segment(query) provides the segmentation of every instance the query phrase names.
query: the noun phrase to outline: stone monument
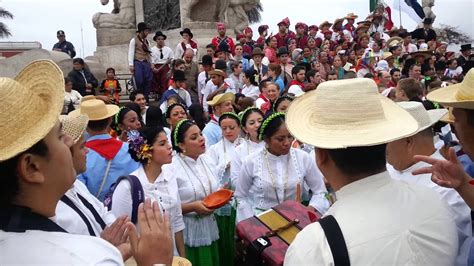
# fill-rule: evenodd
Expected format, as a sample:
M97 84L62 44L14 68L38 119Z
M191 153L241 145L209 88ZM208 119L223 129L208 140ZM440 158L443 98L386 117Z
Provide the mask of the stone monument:
M216 34L216 22L225 22L228 29L227 34L235 39L235 34L242 32L250 23L258 22L260 18L261 5L260 0L113 0L113 9L111 13L98 13L93 16L93 24L97 31L97 48L94 56L106 67L114 67L119 73L128 73L127 55L129 42L136 32L136 23L145 21L152 29L148 38L150 42L156 30L162 30L167 36L166 45L175 50L176 46L182 39L178 32L183 28L190 28L194 35L194 39L198 44L198 59L204 54L206 46ZM107 5L110 0L99 0L103 5Z

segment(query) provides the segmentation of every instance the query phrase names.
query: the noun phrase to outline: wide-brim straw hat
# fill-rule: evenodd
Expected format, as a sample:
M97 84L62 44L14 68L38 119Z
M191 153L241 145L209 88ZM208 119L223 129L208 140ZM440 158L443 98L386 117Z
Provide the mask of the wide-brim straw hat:
M380 94L374 81L366 78L344 80L328 81L320 84L317 90L311 91L296 99L290 104L286 116L287 127L293 136L304 143L310 144L320 148L333 149L367 146L372 146L391 142L414 134L418 128L418 123L411 115L389 99Z
M358 17L359 16L355 14L351 12L352 13L349 13L343 18L348 19L357 19Z
M0 141L0 161L4 161L13 157L28 149L41 140L48 134L57 122L63 107L64 97L64 80L63 73L60 69L53 61L47 60L37 60L26 66L14 79L8 78L0 78L0 97L1 101L0 110L1 115L0 122L0 131L3 133Z
M382 59L385 60L389 60L393 58L393 54L390 52L384 52L382 56Z
M433 102L436 102L444 106L466 109L474 110L474 69L470 69L461 83L456 84L441 88L431 92L427 95L427 99Z
M417 133L422 131L432 126L439 121L442 117L448 113L448 109L438 109L426 110L421 102L411 101L407 101L405 102L399 102L398 105L408 112L418 123L418 128Z
M88 123L89 120L87 115L82 114L76 117L75 117L67 115L60 115L59 119L62 125L62 131L66 134L72 137L74 144L76 144L84 133L87 127Z
M219 94L213 97L214 98L210 101L207 101L208 105L210 106L214 106L218 105L227 101L232 101L233 103L235 99L235 95L233 93L227 92L228 93Z
M227 77L227 74L222 70L218 69L214 69L214 70L209 71L209 75L217 75L221 76L225 78Z
M387 47L391 47L400 45L400 43L404 40L400 37L397 36L393 37L392 37L388 39L386 43Z
M96 121L105 119L111 117L117 113L118 113L119 109L118 105L108 104L107 105L101 100L95 99L91 99L86 101L81 102L80 107L68 114L72 117L76 117L82 114L88 115L90 121Z
M453 111L451 107L446 108L448 109L448 113L443 116L440 120L442 122L452 124L454 123L454 116L452 112Z

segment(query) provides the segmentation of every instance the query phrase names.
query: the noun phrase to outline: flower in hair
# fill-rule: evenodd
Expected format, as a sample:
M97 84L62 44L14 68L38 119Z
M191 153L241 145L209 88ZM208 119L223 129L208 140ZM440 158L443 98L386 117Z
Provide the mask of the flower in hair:
M148 145L146 140L141 136L139 132L135 130L132 130L127 133L127 137L130 148L136 153L136 157L141 160L147 160L151 159L152 155L150 151L152 150L152 146Z

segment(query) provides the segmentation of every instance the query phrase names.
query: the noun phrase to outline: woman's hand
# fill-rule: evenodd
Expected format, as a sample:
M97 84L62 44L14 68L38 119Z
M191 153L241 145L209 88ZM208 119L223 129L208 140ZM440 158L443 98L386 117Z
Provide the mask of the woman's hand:
M194 211L199 214L204 215L209 215L213 213L215 211L211 209L209 209L204 205L203 201L196 201L192 204L194 204Z

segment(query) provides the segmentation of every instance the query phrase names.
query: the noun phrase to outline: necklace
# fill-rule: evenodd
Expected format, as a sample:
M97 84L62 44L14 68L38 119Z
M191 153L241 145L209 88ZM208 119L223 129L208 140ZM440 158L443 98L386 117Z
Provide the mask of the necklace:
M180 156L179 155L180 163L185 171L188 178L192 186L195 200L199 200L197 198L197 194L196 189L187 170L186 169L183 164L184 163L188 169L192 172L199 182L206 198L208 195L207 191L203 183L197 174L193 172L191 168L187 162ZM212 174L212 172L206 164L202 162L201 158L198 158L203 166L205 174L207 178L209 187L209 194L212 193L212 186L211 181L209 177L205 168L207 167Z
M277 191L276 182L272 172L271 169L268 158L268 150L266 149L265 148L264 155L266 163L269 173L272 183L272 184L278 204L282 203L281 202ZM288 181L289 173L289 167L291 154L288 154L288 159L287 163L285 180L283 192L283 201L285 198L286 194L286 190Z

